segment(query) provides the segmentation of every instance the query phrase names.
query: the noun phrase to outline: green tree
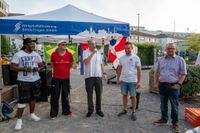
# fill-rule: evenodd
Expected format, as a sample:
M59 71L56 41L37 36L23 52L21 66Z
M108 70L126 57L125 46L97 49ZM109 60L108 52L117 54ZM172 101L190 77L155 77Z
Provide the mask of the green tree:
M9 53L9 49L10 51L9 45L9 41L6 37L5 35L1 35L1 52L3 56L3 54L8 55Z
M191 34L190 39L188 40L186 40L186 44L190 45L189 46L187 50L195 54L197 54L200 50L200 34Z

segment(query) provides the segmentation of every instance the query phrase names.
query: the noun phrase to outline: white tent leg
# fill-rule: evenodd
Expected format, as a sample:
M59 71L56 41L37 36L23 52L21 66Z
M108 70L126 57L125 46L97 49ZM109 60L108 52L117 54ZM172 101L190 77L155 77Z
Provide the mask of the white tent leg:
M2 61L0 60L0 104L1 106L1 102L2 98L1 100L2 91L3 87L2 89L3 85L2 78ZM0 57L1 59L1 33L0 35Z

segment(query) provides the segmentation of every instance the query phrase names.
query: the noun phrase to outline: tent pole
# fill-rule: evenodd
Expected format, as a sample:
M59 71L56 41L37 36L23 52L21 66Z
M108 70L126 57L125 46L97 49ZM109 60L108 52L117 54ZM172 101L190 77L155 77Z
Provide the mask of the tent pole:
M1 54L1 33L0 36L0 59L1 57L0 64L0 104L1 106L1 101L2 101L1 97L2 93L3 85L2 79L3 81L2 74L2 63L1 59L2 61Z

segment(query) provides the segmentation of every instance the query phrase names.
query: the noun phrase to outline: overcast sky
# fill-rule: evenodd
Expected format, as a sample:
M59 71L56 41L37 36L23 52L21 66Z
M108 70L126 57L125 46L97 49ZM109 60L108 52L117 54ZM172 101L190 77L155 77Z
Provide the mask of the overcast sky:
M67 4L71 4L88 12L94 13L94 14L108 18L117 20L127 22L131 25L138 26L138 18L137 14L140 13L140 25L145 27L148 30L156 30L173 31L175 26L175 32L187 32L187 27L189 30L189 32L200 32L200 0L4 0L9 4L9 8L10 12L15 13L33 14L45 12L60 8L67 5Z

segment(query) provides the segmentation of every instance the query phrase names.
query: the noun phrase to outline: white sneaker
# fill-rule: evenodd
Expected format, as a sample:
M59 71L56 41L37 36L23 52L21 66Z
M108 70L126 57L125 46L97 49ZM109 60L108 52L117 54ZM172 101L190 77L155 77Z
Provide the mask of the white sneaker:
M15 130L21 130L22 128L22 119L17 119L15 127Z
M33 113L30 114L30 119L34 121L39 121L41 119Z

